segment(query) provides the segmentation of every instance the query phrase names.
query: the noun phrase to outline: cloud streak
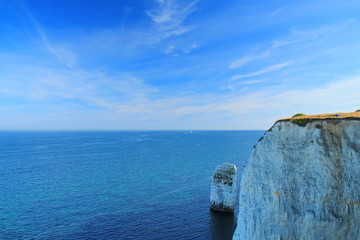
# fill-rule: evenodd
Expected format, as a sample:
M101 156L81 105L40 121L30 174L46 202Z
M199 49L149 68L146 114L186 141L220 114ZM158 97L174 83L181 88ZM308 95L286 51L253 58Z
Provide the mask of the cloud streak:
M239 68L247 64L256 60L263 59L269 56L270 54L270 50L263 52L265 53L257 54L253 53L247 54L239 59L231 63L229 66L230 69Z
M240 68L244 66L254 62L258 60L274 57L276 52L281 52L281 48L291 47L295 45L299 48L305 46L297 46L301 44L308 45L314 45L320 43L325 39L328 38L352 22L353 21L345 21L333 26L323 26L315 29L307 30L302 30L294 28L291 29L289 36L285 38L272 40L271 44L267 47L262 47L266 50L259 50L258 51L259 47L252 50L240 58L234 61L229 64L229 68L232 69ZM278 9L282 11L285 9L281 8L282 9Z
M47 51L58 59L58 61L66 65L67 67L72 68L76 63L76 56L70 51L64 47L59 45L52 44L48 38L46 33L42 26L40 24L35 18L26 5L22 5L21 9L22 9L25 14L30 21L37 34L38 34L44 46Z
M285 62L283 63L269 66L258 71L246 74L239 74L232 76L231 80L236 80L241 78L245 78L257 76L262 75L268 73L277 71L292 65L295 63L293 62Z
M147 14L154 23L157 31L161 36L157 39L153 39L154 42L174 36L178 36L190 31L190 27L185 25L185 21L191 13L196 11L195 7L198 1L193 1L187 2L175 0L156 0L157 7L153 9L146 11Z

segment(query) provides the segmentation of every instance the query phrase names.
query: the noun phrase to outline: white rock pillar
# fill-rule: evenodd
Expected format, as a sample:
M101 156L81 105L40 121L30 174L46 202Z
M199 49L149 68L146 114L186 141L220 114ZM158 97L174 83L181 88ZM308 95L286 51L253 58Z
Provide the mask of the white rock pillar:
M218 165L212 178L211 190L210 197L210 207L212 210L226 212L234 212L235 207L236 203L236 197L237 193L236 188L236 183L237 169L235 165L229 163L225 163L221 165Z

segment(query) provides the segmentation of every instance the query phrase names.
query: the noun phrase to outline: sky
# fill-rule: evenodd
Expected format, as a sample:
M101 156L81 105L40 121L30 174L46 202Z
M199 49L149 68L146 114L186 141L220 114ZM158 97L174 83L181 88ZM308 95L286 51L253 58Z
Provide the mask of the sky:
M0 129L5 130L228 130L244 130L267 129L278 119L291 116L297 113L313 114L337 112L352 112L360 108L360 2L356 0L339 1L331 0L296 0L292 1L278 0L258 1L252 0L71 0L0 0Z

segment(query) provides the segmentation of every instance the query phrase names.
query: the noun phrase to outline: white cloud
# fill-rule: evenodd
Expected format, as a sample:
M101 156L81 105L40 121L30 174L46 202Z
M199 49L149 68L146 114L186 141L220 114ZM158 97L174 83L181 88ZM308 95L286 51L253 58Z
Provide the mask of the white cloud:
M164 52L166 54L171 54L173 56L177 56L185 54L189 54L190 53L195 49L197 49L200 45L198 43L194 42L192 44L182 47L177 46L173 45L171 45L167 46Z
M38 21L37 21L28 8L24 5L22 5L22 9L30 21L33 26L33 27L39 36L44 46L48 52L57 58L60 62L64 64L68 67L71 68L75 65L76 61L76 57L75 54L70 51L63 46L62 46L58 44L52 44L50 40L49 40L45 31Z
M172 54L174 52L175 46L173 45L171 45L167 47L164 52L166 54Z
M252 52L231 63L229 66L232 69L241 67L247 64L256 60L263 59L269 56L270 55L270 51L264 51L266 52L259 54L255 54L252 50Z
M288 6L284 6L284 7L279 8L273 11L268 15L271 17L273 17L284 11L288 8Z
M220 88L223 89L228 89L234 91L236 91L238 87L242 87L247 86L245 87L251 86L256 84L265 82L265 80L263 79L258 79L256 80L240 81L236 83L231 84L225 87Z
M336 33L347 25L353 22L351 21L346 21L336 25L328 26L324 26L314 29L303 30L292 28L288 37L280 39L276 39L272 41L270 45L262 51L260 51L256 48L245 54L245 55L229 64L229 68L233 69L242 67L257 60L265 59L273 56L275 52L282 48L287 47L292 47L292 45L300 44L304 44L313 45L321 43L325 39ZM301 48L305 46L296 46L296 48ZM279 9L277 10L281 11L284 9Z
M182 51L185 53L189 53L193 50L199 47L199 44L195 42L193 42L193 43Z
M157 41L173 36L181 35L189 31L191 27L185 26L184 23L188 16L196 10L195 6L198 1L197 0L188 2L175 0L156 0L157 4L157 8L146 11L147 14L150 18L155 24L157 31L161 34L158 39L153 39L153 41Z
M72 68L76 63L76 59L75 54L74 54L70 51L62 46L56 45L54 45L50 44L48 41L44 43L49 52L53 54L60 62L64 63L67 67Z
M277 71L286 67L293 65L293 62L287 62L279 64L278 64L267 67L255 72L247 74L242 74L234 75L232 78L232 80L236 80L242 78L252 77L257 76L271 72Z

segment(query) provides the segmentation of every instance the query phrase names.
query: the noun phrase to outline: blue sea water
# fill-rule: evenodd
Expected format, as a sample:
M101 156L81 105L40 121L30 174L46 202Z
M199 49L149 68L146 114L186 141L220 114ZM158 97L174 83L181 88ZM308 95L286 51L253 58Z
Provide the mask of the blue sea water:
M240 175L253 146L264 131L143 131L5 131L0 133L0 239L150 239L231 239L236 223L236 216L229 214L219 214L209 211L209 194L211 179L216 165L226 162L237 164Z

